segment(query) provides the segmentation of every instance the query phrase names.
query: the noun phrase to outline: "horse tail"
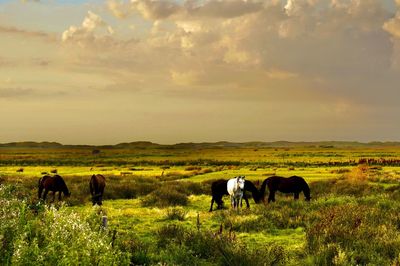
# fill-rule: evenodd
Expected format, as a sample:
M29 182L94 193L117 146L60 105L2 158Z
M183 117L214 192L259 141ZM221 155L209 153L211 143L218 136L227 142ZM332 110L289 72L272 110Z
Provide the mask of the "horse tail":
M93 197L95 193L95 186L94 184L96 180L95 174L94 176L93 174L89 183L90 192Z
M260 199L263 199L265 197L265 193L266 187L270 181L270 179L268 178L264 180L261 186L259 194Z
M42 189L43 191L42 179L44 178L39 178L38 183L38 198L41 199Z

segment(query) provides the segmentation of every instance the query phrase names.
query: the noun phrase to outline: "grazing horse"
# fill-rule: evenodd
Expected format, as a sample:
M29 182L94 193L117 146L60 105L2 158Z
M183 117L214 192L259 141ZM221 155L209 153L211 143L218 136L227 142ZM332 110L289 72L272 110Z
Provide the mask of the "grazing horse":
M63 192L65 197L69 197L70 193L62 177L58 175L56 175L52 177L48 175L46 175L39 179L38 186L39 189L38 194L40 200L42 197L42 192L44 188L43 199L44 200L46 200L46 197L49 191L53 191L53 198L52 202L54 202L55 198L55 193L59 191L59 196L58 198L60 202L61 200L61 195Z
M102 198L105 186L105 177L102 175L98 174L96 175L92 175L89 185L90 189L90 192L92 196L92 201L93 205L98 204L98 205L102 205Z
M232 208L237 209L241 206L241 202L243 197L243 193L245 182L245 177L243 176L239 176L232 179L228 180L227 185L227 190L230 196L231 200L231 204Z
M260 197L264 199L265 189L267 185L269 190L268 203L275 200L275 194L277 190L283 193L293 193L295 200L299 199L299 194L303 191L306 201L308 201L311 199L310 194L310 190L308 185L306 181L302 177L296 176L292 176L288 178L283 177L279 176L271 176L263 181L262 185L260 189Z
M210 212L212 212L214 202L218 203L217 204L217 209L222 209L223 207L223 203L222 199L224 195L229 195L228 191L227 190L227 180L219 179L221 180L214 181L211 186L212 197L211 204L209 211ZM255 203L259 203L260 199L259 192L255 185L250 181L246 180L244 187L243 199L245 200L247 208L251 207L250 206L247 196L245 192L250 191L254 200Z

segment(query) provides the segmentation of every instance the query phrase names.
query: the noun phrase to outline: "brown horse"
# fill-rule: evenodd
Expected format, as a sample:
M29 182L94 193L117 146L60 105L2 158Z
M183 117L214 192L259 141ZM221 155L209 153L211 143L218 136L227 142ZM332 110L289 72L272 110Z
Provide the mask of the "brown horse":
M39 191L38 192L39 199L47 200L46 199L46 197L49 191L53 191L53 198L52 202L54 202L55 198L55 193L59 191L59 196L58 198L60 202L61 200L61 195L63 192L65 197L69 197L71 193L69 191L62 177L58 175L56 175L52 177L48 175L46 175L39 179L38 186ZM44 189L43 198L42 197L42 193Z
M90 189L90 192L92 196L92 201L93 205L98 204L98 205L102 205L102 197L104 192L105 184L105 177L102 175L98 174L96 175L92 175L89 185Z
M292 176L287 178L279 176L271 176L264 180L260 189L260 195L263 200L265 192L267 186L269 190L268 202L275 202L275 194L277 190L283 193L293 193L295 200L299 199L299 193L304 192L305 200L308 201L311 199L310 194L310 189L306 181L302 177L298 176Z

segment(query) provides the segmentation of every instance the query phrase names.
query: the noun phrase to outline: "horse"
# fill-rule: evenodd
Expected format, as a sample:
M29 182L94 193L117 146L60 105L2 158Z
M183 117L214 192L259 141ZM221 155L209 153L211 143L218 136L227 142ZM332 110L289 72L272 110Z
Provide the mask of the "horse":
M292 176L288 178L283 177L279 176L271 176L264 180L260 189L260 197L264 199L265 189L267 185L269 190L268 202L275 202L275 194L277 190L283 193L294 193L294 198L295 200L299 199L299 193L304 192L305 200L308 201L311 199L310 195L310 191L309 187L307 183L302 177L296 176Z
M233 209L237 209L242 206L243 190L244 190L245 178L244 176L238 176L227 181L227 190L230 196L231 200L231 205Z
M59 196L58 198L60 202L61 200L61 195L63 192L65 197L69 197L71 194L68 189L62 177L58 175L56 175L52 177L48 175L46 175L39 179L38 186L39 189L38 194L40 200L42 197L42 192L44 188L43 199L44 200L46 200L46 197L49 191L53 191L53 198L52 202L54 202L55 198L55 193L59 191Z
M102 205L102 197L104 192L105 184L105 178L103 175L99 174L95 175L92 175L90 182L89 181L90 192L92 196L92 201L93 205L98 204L98 205Z
M219 180L214 181L211 185L212 196L211 205L209 211L210 212L212 212L214 202L218 203L217 204L217 209L222 209L223 207L223 203L222 199L224 195L229 195L228 191L227 190L227 184L228 180L219 179L221 180ZM250 191L254 200L255 203L259 203L260 199L259 192L255 185L250 181L246 180L244 187L243 199L245 200L247 208L250 208L250 205L247 196L245 192Z

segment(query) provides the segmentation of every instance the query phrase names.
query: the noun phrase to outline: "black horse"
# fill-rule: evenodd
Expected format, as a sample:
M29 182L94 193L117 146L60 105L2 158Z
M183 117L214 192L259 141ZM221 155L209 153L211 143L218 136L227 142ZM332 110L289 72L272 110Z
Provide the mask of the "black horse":
M102 175L98 174L96 175L92 175L89 185L90 189L90 192L92 196L92 201L93 205L98 204L98 205L102 205L102 197L104 192L105 184L105 177Z
M63 192L65 197L69 197L71 193L69 191L62 177L58 175L56 175L52 177L48 175L46 175L39 179L38 186L38 196L40 200L41 198L46 201L46 197L49 191L53 191L53 198L52 203L55 199L55 193L59 191L59 196L58 198L60 202L61 200L61 195ZM42 193L44 189L43 198L42 197Z
M214 202L216 202L218 207L216 208L218 209L222 209L223 207L223 202L222 197L225 195L229 195L227 191L227 184L228 180L224 180L222 179L220 180L214 181L211 186L212 196L211 204L209 212L212 212ZM260 197L259 192L255 185L250 181L246 180L244 184L244 190L243 199L245 200L247 208L249 208L250 207L248 199L246 193L246 191L250 191L255 202L255 203L259 203L260 201Z
M295 200L299 199L299 194L303 191L306 201L308 201L311 199L310 195L310 191L309 187L307 183L302 177L296 176L292 176L288 178L283 177L279 176L271 176L263 181L262 185L260 189L260 198L264 200L265 189L267 185L269 190L268 203L271 201L274 202L275 200L275 194L277 190L283 193L293 193Z

